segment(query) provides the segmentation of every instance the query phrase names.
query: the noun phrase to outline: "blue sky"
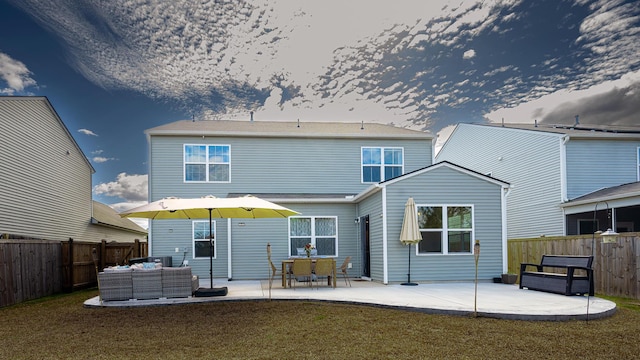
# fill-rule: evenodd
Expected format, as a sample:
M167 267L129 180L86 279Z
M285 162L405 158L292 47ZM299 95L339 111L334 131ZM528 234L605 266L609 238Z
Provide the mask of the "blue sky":
M541 0L537 1L415 1L349 0L302 1L290 0L234 1L85 0L0 0L0 95L46 95L95 168L93 197L120 210L147 201L147 143L143 130L182 119L212 120L217 119L249 120L249 111L254 111L256 120L347 121L385 123L438 133L442 142L457 122L573 123L578 113L582 124L605 124L609 126L640 126L640 3L636 1Z

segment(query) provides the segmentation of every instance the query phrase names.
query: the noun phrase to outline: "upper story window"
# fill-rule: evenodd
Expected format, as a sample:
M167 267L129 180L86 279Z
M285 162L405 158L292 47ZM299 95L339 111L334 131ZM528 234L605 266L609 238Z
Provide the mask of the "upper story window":
M362 173L362 183L375 183L393 178L403 174L403 147L362 147L361 151Z
M210 225L209 221L192 221L193 247L193 258L205 258L216 257L215 226L215 221L211 222L212 244L210 244L209 238L209 233Z
M184 181L189 182L230 182L230 145L206 145L198 144L196 145L184 144Z
M418 244L418 254L472 254L473 220L473 206L463 206L439 205L437 206L418 206L418 222L422 236L422 240Z
M637 180L640 181L640 147L638 147L637 150Z
M332 216L330 217L310 216L312 217L289 217L289 230L290 256L298 256L298 248L303 248L306 244L311 243L317 251L317 255L322 256L337 256L337 217Z

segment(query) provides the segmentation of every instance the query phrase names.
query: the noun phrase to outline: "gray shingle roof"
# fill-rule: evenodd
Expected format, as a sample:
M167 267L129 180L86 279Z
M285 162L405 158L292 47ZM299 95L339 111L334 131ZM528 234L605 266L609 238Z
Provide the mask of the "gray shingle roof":
M324 122L308 122L260 121L203 120L196 121L182 120L149 129L144 132L149 136L231 136L254 137L285 137L308 138L396 138L433 139L434 135L426 131L413 130L389 125L370 123Z
M147 234L147 231L129 219L120 217L114 209L105 204L93 200L93 211L92 222L98 224L122 229L141 234Z
M564 125L542 124L525 124L505 123L506 124L495 123L483 124L484 125L496 127L544 132L568 135L572 138L578 138L609 139L613 138L620 139L640 139L640 127L607 126L589 125Z

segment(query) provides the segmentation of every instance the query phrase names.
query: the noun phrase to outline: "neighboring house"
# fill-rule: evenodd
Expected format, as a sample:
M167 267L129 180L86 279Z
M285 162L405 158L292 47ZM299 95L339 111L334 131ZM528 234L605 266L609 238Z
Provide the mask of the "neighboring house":
M436 157L437 161L446 160L507 181L513 186L507 202L508 238L519 238L558 235L590 234L594 232L594 213L596 213L596 229L605 231L612 224L620 231L637 231L640 227L640 198L637 185L630 184L638 181L640 176L640 129L619 128L615 131L577 124L570 126L531 124L461 124L454 130ZM613 209L608 220L606 208Z
M107 205L93 200L93 213L91 219L91 224L93 224L93 231L96 237L101 240L121 242L132 242L136 240L146 241L147 235L147 231L129 219L120 217L116 211Z
M76 241L100 241L104 239L117 239L124 238L123 229L127 228L128 238L133 234L142 240L144 236L137 227L132 234L123 222L116 223L104 220L105 211L100 211L102 204L96 205L97 213L93 216L94 204L92 197L92 176L94 169L46 97L0 97L0 200L0 234L9 237L42 239L66 241L71 237ZM105 228L107 223L121 228ZM94 217L100 225L91 224Z
M149 146L149 201L172 196L187 198L209 195L228 197L251 194L296 210L302 214L286 219L214 219L214 277L233 279L265 279L268 275L266 244L270 243L274 262L297 255L296 249L309 242L315 245L319 255L334 257L340 265L348 255L352 257L350 274L385 283L407 281L407 261L411 255L411 279L417 281L471 280L474 276L473 244L476 238L482 241L482 259L478 277L487 280L499 275L506 269L505 198L509 184L447 162L433 164L434 137L428 133L377 124L244 121L180 121L146 130ZM182 262L182 249L187 249L187 259L197 275L208 276L209 260L207 241L208 219L190 220L159 220L150 222L150 253L154 256L174 256L174 263ZM409 197L413 197L418 207L425 240L410 248L403 246L399 240L405 205Z

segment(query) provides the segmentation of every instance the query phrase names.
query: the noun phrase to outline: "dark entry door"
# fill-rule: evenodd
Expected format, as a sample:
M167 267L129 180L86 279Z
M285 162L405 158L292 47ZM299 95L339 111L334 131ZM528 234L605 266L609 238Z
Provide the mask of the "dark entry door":
M361 255L362 263L361 276L366 277L370 277L370 242L369 215L364 216L360 217L360 233L361 249L362 253Z

